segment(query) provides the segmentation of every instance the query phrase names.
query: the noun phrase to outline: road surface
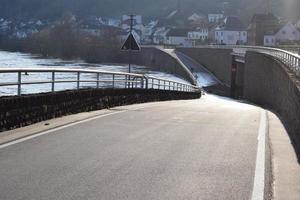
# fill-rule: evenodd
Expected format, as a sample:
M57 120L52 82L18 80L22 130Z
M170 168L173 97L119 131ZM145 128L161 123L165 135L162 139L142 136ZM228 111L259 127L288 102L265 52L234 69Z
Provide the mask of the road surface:
M123 199L138 200L159 199L163 200L200 199L248 200L252 198L254 185L257 174L257 162L258 136L261 124L262 110L258 107L213 96L205 96L199 100L174 101L136 105L118 108L111 114L63 128L25 141L12 143L11 145L0 148L0 200L52 200L56 199L67 200L98 199L109 200Z

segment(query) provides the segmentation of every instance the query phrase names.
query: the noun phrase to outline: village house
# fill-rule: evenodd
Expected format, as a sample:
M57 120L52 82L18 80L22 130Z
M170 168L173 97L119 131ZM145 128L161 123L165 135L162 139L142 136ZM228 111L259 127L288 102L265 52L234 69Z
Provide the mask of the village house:
M271 47L276 45L276 36L271 34L269 35L265 35L264 38L264 46L266 46Z
M277 30L272 33L274 34L268 34L264 36L264 46L274 46L278 45L295 44L299 44L300 42L300 29L297 24L297 23L294 24L290 22L287 23L287 24L282 27L277 31Z
M224 19L223 23L215 28L215 42L216 44L229 45L237 45L246 44L247 42L247 33L246 28L241 21L237 17L233 16L229 16Z
M0 19L0 36L4 38L8 38L23 39L28 37L42 29L42 28L46 26L46 23L41 21L42 20L30 20L26 22L22 21L12 21L4 19Z
M208 38L209 34L208 26L201 26L203 27L199 27L188 32L188 40L192 42L192 46L194 46L202 44L206 44L208 42Z
M192 46L192 42L190 40L189 41L187 36L189 31L188 29L184 29L172 28L167 34L167 43L165 43L169 45L182 46L188 47Z
M289 22L278 31L275 36L276 40L277 43L282 44L290 44L299 43L300 39L300 30L296 25Z

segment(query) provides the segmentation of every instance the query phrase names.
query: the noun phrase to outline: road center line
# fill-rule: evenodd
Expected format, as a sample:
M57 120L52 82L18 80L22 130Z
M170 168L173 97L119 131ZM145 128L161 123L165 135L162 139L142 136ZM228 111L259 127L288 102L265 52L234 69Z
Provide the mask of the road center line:
M148 107L146 106L142 107L140 107L133 109L124 110L110 113L98 116L97 116L80 121L65 125L59 127L46 131L44 131L40 133L35 134L30 136L15 140L15 141L10 142L0 145L0 149L2 149L19 143L39 137L56 131L60 130L76 125L91 121L101 118L109 116L126 112L138 110Z
M264 200L265 180L265 163L266 143L266 134L268 130L267 113L267 111L263 110L261 110L261 115L259 131L258 138L258 144L256 160L255 174L254 181L252 196L251 200Z

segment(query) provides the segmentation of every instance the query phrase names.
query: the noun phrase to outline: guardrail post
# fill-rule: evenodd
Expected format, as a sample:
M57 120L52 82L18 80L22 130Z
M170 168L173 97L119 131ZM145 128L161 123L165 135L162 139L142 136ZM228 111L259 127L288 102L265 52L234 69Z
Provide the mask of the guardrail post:
M22 85L21 81L23 81L21 79L22 73L20 72L18 72L18 91L17 92L19 97L21 94L21 83Z
M158 80L158 88L160 91L160 80Z
M55 92L55 73L53 70L52 75L52 84L51 82L52 86L51 91L54 92Z
M152 81L152 89L154 89L154 80L153 77L151 83Z
M131 83L131 77L132 76L128 75L128 88L130 89L133 85Z
M79 91L80 87L80 72L77 72L77 88Z
M99 85L100 74L98 73L97 73L97 79L96 86L98 90L99 88L100 83Z
M166 90L166 81L164 79L164 90Z
M112 83L112 87L115 88L115 74L113 74L112 80L113 78Z

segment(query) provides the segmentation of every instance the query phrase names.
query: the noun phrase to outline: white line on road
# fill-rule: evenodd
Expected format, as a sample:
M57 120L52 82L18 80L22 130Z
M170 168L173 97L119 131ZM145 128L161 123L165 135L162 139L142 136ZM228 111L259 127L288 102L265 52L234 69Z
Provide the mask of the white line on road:
M264 200L265 180L265 163L266 143L266 134L268 130L267 113L267 111L263 110L261 112L261 117L259 130L258 141L258 147L257 151L256 164L254 182L252 196L251 200Z
M14 145L25 141L33 139L37 137L45 135L56 131L60 130L76 125L94 120L108 116L122 113L130 111L138 110L148 107L146 106L142 107L140 107L135 109L125 110L115 112L89 118L78 122L76 122L58 127L50 130L35 134L30 136L15 140L15 141L10 142L0 145L0 149L6 148L6 147Z

